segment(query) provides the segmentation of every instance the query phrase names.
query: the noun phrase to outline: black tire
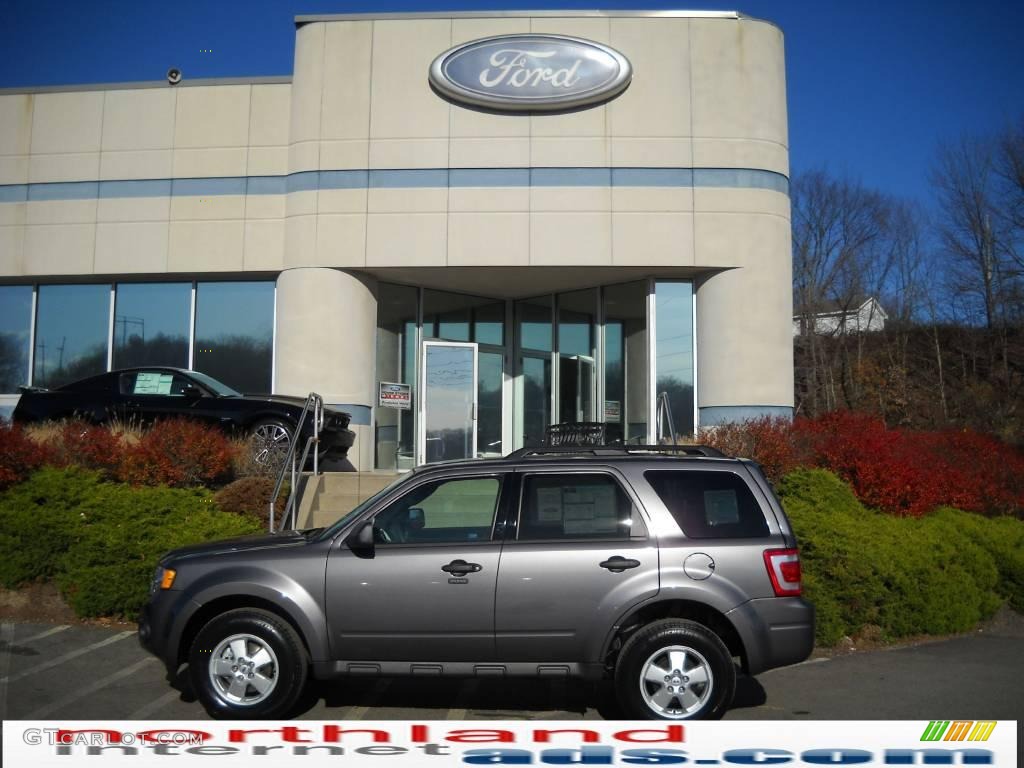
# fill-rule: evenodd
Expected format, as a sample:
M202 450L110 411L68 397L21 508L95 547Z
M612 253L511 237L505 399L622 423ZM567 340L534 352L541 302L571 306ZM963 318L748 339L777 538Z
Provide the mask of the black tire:
M684 619L666 619L653 622L639 630L626 642L618 658L615 673L615 690L619 704L627 718L680 720L689 719L718 719L733 700L737 674L730 653L718 635L702 624ZM677 667L683 666L677 675L669 656L670 651ZM654 679L644 676L647 669L652 671ZM658 709L658 699L663 703L663 708Z
M212 619L198 633L189 652L189 673L194 691L208 713L216 719L256 719L288 716L306 687L309 663L307 653L299 636L289 623L272 612L253 608L231 610ZM253 638L252 642L244 641L248 654L238 666L231 663L235 657L228 640L237 644L240 637ZM218 657L225 665L226 676L215 676L215 662ZM256 687L266 685L266 680L273 681L266 692ZM268 655L263 657L259 651L262 646ZM259 664L268 657L273 663ZM241 675L234 671L231 667L240 667ZM254 669L248 662L258 665Z

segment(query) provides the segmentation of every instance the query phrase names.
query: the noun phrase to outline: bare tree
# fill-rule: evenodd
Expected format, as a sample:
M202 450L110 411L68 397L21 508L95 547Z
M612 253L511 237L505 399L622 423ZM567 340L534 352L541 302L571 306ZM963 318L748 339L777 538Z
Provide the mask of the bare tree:
M940 212L938 231L943 250L949 259L949 273L954 291L965 301L964 306L970 313L973 302L978 302L986 327L992 329L1001 323L1001 298L1005 265L1001 259L1005 241L998 226L1000 220L996 184L995 147L989 139L963 136L959 141L941 146L930 178L937 193Z
M884 283L892 264L891 248L883 242L887 218L887 203L881 195L850 180L833 178L820 170L798 177L792 186L794 302L798 321L797 357L799 361L797 408L811 416L836 408L842 399L848 404L857 398L856 381L852 368L860 362L851 358L851 350L845 343L839 346L822 344L822 333L845 336L848 329L845 319L868 296L877 292ZM823 328L821 318L830 311L839 319L832 327Z

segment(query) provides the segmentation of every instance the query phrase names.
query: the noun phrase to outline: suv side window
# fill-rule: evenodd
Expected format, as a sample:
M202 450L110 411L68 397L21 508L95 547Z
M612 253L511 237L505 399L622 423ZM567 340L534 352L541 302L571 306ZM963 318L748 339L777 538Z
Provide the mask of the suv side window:
M517 540L580 539L624 539L646 535L646 529L630 498L612 476L605 474L537 474L524 476Z
M762 538L770 535L763 511L745 481L735 473L726 471L672 470L651 470L644 473L645 478L658 495L685 535L690 538Z
M374 531L378 545L399 544L437 544L487 541L491 539L502 481L496 477L464 477L438 480L420 485L390 504L375 516Z

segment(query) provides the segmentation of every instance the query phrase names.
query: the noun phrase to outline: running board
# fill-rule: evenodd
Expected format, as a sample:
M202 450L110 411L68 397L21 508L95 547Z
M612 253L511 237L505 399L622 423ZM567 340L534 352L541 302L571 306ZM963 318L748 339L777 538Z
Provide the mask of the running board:
M313 676L322 680L354 676L379 677L441 677L498 678L506 677L556 679L575 678L594 680L604 677L604 667L600 664L519 662L511 663L377 661L376 661L341 661L313 662Z

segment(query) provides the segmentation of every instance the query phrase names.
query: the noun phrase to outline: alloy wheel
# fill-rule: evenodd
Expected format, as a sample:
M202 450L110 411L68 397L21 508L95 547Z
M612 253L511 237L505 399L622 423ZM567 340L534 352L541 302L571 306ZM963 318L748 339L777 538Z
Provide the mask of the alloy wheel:
M272 694L277 683L278 659L272 648L263 640L251 634L237 634L228 637L219 643L210 658L208 673L215 692L226 702L238 706L250 706L259 703Z
M654 652L642 666L639 684L642 697L647 706L661 717L672 719L683 719L693 716L705 706L712 693L714 680L710 665L703 655L692 648L679 645L662 647Z

